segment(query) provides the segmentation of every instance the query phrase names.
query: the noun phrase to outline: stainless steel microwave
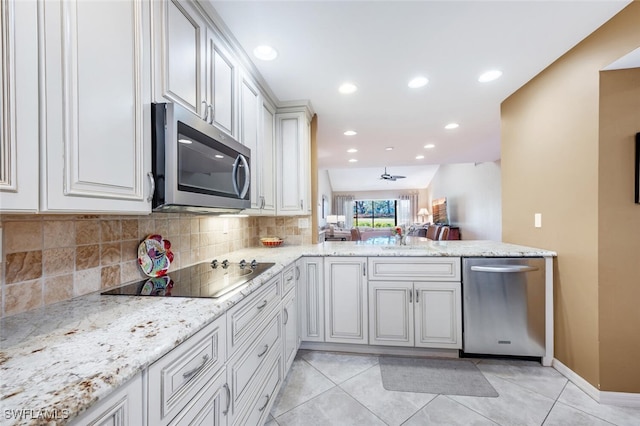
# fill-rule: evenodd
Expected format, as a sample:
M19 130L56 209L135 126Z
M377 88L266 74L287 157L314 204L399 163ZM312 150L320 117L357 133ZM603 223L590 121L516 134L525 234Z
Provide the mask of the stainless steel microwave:
M250 207L250 149L180 105L169 103L152 103L152 171L155 184L152 206L154 211L206 213L233 213Z

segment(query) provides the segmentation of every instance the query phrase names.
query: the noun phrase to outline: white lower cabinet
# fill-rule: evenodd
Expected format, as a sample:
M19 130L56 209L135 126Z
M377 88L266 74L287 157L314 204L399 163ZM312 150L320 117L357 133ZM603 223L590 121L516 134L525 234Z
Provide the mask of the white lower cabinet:
M283 359L286 371L290 368L296 355L299 343L298 334L298 311L297 307L298 301L296 295L296 288L292 288L285 296L282 303L283 327Z
M461 330L461 298L459 282L413 282L391 281L369 281L370 312L369 317L370 344L375 345L460 349L462 345Z
M137 374L134 378L106 398L95 405L73 422L74 425L92 425L104 426L108 425L127 426L135 426L142 425L144 416L143 409L144 405L143 394L143 382L141 374Z
M197 418L201 412L203 416L212 415L220 416L220 406L228 404L225 381L219 378L224 371L226 356L226 315L210 324L150 366L148 370L148 425L160 426L174 424L192 424L186 419ZM206 414L212 409L217 409L216 413ZM210 385L216 382L216 388Z
M202 390L189 404L169 425L181 426L185 425L194 426L198 425L217 426L222 426L227 424L226 417L229 407L230 399L227 392L228 388L226 381L226 369L222 369L215 377L208 382Z
M360 257L334 257L325 259L325 341L339 343L368 344L368 301L366 271L368 259Z
M299 301L298 306L299 329L300 339L304 341L324 342L325 337L324 328L324 257L302 257L298 262L299 276L297 285L298 289L298 297Z

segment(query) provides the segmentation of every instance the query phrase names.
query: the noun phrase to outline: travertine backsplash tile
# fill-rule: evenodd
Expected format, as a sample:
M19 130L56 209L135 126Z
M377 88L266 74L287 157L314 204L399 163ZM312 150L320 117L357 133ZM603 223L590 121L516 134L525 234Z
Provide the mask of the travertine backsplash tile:
M3 248L6 253L24 252L28 251L41 250L43 247L43 223L38 221L18 221L6 223L3 227L3 235L4 241Z
M44 299L49 303L53 303L69 299L73 297L73 274L68 274L64 275L61 275L50 277L44 279Z
M73 272L75 249L72 247L67 247L63 248L59 248L45 249L43 252L43 275L48 276L56 275Z
M100 240L100 224L98 220L79 220L75 221L76 239L76 245L90 244Z
M42 251L35 251L12 253L8 253L6 256L5 282L8 284L31 280L39 278L42 276Z
M63 247L74 247L76 243L75 232L75 224L73 220L56 220L52 221L45 221L43 225L44 237L44 249Z
M221 256L232 251L260 245L259 237L275 234L285 239L285 245L306 244L311 243L311 228L298 230L298 217L221 218L214 216L199 216L176 214L154 213L146 216L86 215L0 215L4 251L0 259L0 271L2 295L2 316L10 315L125 283L146 278L137 264L137 248L142 240L152 234L159 234L171 242L174 256L170 271Z
M93 268L100 265L100 258L99 245L97 244L89 245L77 246L76 250L75 265L76 270L81 270Z
M4 286L4 314L9 315L33 309L42 305L42 280L34 280Z

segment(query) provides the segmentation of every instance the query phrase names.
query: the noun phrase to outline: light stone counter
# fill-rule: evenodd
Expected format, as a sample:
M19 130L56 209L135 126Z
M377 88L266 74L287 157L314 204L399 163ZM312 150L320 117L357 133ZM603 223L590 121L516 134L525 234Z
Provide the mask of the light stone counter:
M232 262L240 259L276 262L276 265L252 281L242 290L220 300L206 299L139 297L88 295L2 319L0 323L0 424L48 424L45 420L36 418L39 412L57 413L60 418L54 424L63 424L76 417L182 342L224 313L228 309L259 288L274 275L301 256L427 256L550 257L557 255L551 251L489 241L429 241L409 237L407 246L380 245L381 240L370 242L326 242L316 245L269 248L258 247L230 253L227 257Z

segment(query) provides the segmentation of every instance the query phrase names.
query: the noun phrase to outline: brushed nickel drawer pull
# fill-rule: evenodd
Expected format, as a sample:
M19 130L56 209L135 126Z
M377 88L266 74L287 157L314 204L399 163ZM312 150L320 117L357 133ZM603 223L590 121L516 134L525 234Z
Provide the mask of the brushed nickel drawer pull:
M288 311L287 308L284 308L284 312L285 316L284 325L287 325L289 317Z
M270 345L266 344L263 350L259 355L258 353L258 357L260 357L264 356L267 352L269 348L269 346Z
M268 303L267 300L264 300L261 304L257 306L257 309L260 310L264 308L267 304Z
M416 303L419 303L419 291L420 290L416 289Z
M210 355L206 354L202 357L202 361L200 365L184 373L183 374L183 378L189 378L193 376L197 373L204 368L209 359L209 356Z
M225 415L227 415L229 411L231 399L231 394L229 385L226 383L222 386L225 388L226 392L227 401L226 408L223 412L222 414Z
M262 412L266 407L268 404L270 400L270 395L265 395L266 399L266 401L264 405L260 408L259 407L258 411Z

